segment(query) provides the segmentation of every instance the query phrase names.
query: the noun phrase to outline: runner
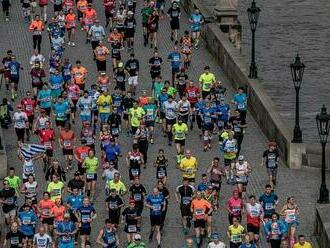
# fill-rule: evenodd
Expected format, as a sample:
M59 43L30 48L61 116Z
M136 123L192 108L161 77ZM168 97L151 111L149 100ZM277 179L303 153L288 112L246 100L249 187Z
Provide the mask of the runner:
M153 55L149 60L150 74L152 81L152 89L154 89L154 85L156 80L156 78L160 79L161 72L161 68L163 61L163 60L159 55L158 50L155 49ZM158 97L155 93L154 99L155 97L155 100L159 98ZM157 81L161 83L161 80Z
M133 107L128 110L129 120L131 131L131 132L134 136L137 130L140 125L141 120L142 121L145 114L145 110L144 112L143 108L139 107L137 101L134 101L133 103Z
M29 205L25 204L22 207L22 211L19 212L17 218L18 216L18 220L20 227L20 229L24 237L23 242L23 247L31 247L33 242L33 238L35 233L34 227L37 221L37 217L36 215Z
M46 229L42 226L41 225L38 229L38 233L35 234L33 238L33 247L38 248L51 248L53 245L53 241L51 237L51 236L46 233Z
M56 234L59 238L59 242L58 247L61 248L70 248L74 247L74 236L77 232L77 229L74 223L70 219L70 214L68 213L67 212L64 216L64 220L58 224L57 228L55 231Z
M181 11L177 1L173 1L170 8L168 9L167 14L170 19L171 33L171 41L178 41L178 31L180 27L180 21Z
M114 175L114 179L109 181L106 185L106 191L109 192L112 190L110 189L116 189L117 194L121 196L125 195L127 193L127 189L125 185L120 179L120 173L115 173Z
M126 159L126 163L129 169L129 178L131 182L132 183L135 177L139 177L141 174L141 165L143 165L144 164L143 155L139 150L139 145L137 144L133 144L132 151L128 152Z
M233 136L232 132L229 132L228 135L228 139L226 139L223 143L222 148L224 152L224 162L226 173L227 183L229 183L233 182L234 177L232 167L232 165L236 158L237 154L237 142L233 137Z
M98 21L97 28L94 30L97 31L95 35L91 35L95 32L91 31L91 27L93 26L96 27L92 24L96 23L97 14L91 3L88 3L87 9L84 10L83 14L83 18L82 18L84 26L84 30L86 31L86 44L90 42L91 41L91 37L95 38L94 41L92 44L93 51L97 44L98 40L97 38L101 36L102 33L100 33L98 32L103 30L102 29Z
M106 58L107 56L110 52L108 48L104 45L102 41L99 41L98 45L94 50L95 59L97 68L97 71L106 71Z
M39 15L35 15L34 19L31 23L29 27L29 29L33 34L33 49L38 49L39 54L41 50L42 35L42 31L44 31L44 22L41 20ZM47 17L43 18L46 19L46 18ZM44 20L45 22L47 21L45 20ZM45 14L46 16L46 13Z
M147 104L143 106L143 108L146 114L145 115L144 120L145 126L146 126L148 130L149 142L152 144L154 144L154 129L156 120L157 112L157 107L155 103L154 104L154 99L150 97L148 97L147 100Z
M186 149L184 158L182 158L180 163L179 168L182 173L182 178L188 180L190 184L194 185L195 183L196 171L197 173L198 167L198 163L196 158L190 155L192 155L192 154L190 150Z
M215 210L219 208L219 203L220 193L222 181L222 176L225 176L224 168L220 166L220 161L219 157L215 157L212 162L210 166L207 171L208 175L209 173L210 182L213 188L216 192L214 196L215 197L214 201L215 203L215 207L214 205Z
M131 53L130 56L129 61L128 59L125 65L125 69L128 73L129 77L128 78L129 91L134 95L136 94L136 88L138 84L138 80L139 68L139 60L136 59L134 53Z
M298 218L299 212L300 212L298 207L293 196L287 197L287 201L280 212L281 216L283 216L288 229L288 237L290 245L291 248L293 248L293 247L295 243L295 238L296 230L299 224Z
M244 228L240 223L239 219L234 217L232 220L232 224L228 227L227 234L227 235L230 240L230 248L237 248L241 247L243 238L245 233L245 229Z
M46 171L48 167L51 163L51 160L54 154L54 147L55 133L53 128L51 128L51 123L48 121L46 121L45 124L45 128L41 130L38 135L39 135L40 142L46 149L46 153L45 153L43 158L44 166L44 171Z
M80 229L79 229L81 240L82 246L83 248L85 244L88 240L89 242L89 238L91 231L91 223L96 217L96 212L93 206L92 206L88 197L84 197L83 201L83 205L78 208L75 214L77 219L78 219Z
M264 226L266 237L267 235L267 240L269 240L271 247L272 248L280 248L282 240L286 237L287 231L287 227L285 223L280 219L278 214L275 212L271 214L271 219L267 222L266 222Z
M247 96L245 92L243 87L239 87L238 89L238 93L234 95L232 102L235 104L236 110L240 113L241 119L243 126L246 122L247 106Z
M12 55L11 60L8 64L9 72L9 79L11 90L11 97L12 101L16 101L14 100L17 99L18 95L17 95L19 79L20 79L20 70L24 69L22 68L20 62L19 63L16 59L16 55Z
M214 120L217 116L217 110L211 106L211 103L208 98L204 100L205 106L201 109L200 110L200 114L202 122L203 138L203 149L205 153L207 150L211 150L212 146L213 133L214 129Z
M97 178L97 170L99 166L99 161L97 157L95 155L94 150L89 150L88 155L89 156L84 159L82 166L86 171L86 192L88 197L90 197L90 199L92 202L94 201L96 184Z
M239 191L236 189L234 189L232 193L232 197L229 198L227 202L227 206L226 208L228 212L228 218L230 225L232 225L235 218L239 222L241 222L242 218L242 212L244 205L243 206L243 201L239 196Z
M201 84L202 92L202 96L204 100L210 93L211 91L211 89L216 82L215 76L214 74L210 72L210 68L209 66L205 66L204 68L204 72L200 75L199 80L200 86Z
M3 247L6 247L8 243L10 246L8 247L19 247L20 244L23 244L24 237L23 233L19 230L19 226L17 222L13 222L10 226L10 230L7 232L3 243Z
M74 131L71 128L71 127L70 123L66 123L64 129L60 131L59 140L60 147L62 148L62 152L65 158L66 168L67 170L71 170L72 168L73 153L73 149L75 141Z
M140 181L139 177L135 177L133 183L129 189L131 199L134 199L135 205L136 210L137 208L138 215L141 215L143 210L144 204L144 197L146 196L147 192L145 188L140 182Z
M110 190L110 194L105 201L106 203L106 208L108 211L108 216L110 223L114 225L114 227L118 227L119 225L120 218L121 214L121 209L124 205L124 203L122 199L118 194L117 196L116 188L115 190L114 188Z
M71 119L73 124L75 124L75 120L77 107L77 103L79 99L80 94L80 90L79 86L75 84L71 77L70 69L69 68L68 74L70 74L70 79L68 79L66 86L66 91L68 95L68 98L69 100L72 104L70 108L70 119Z
M152 15L153 11L154 11L150 2L145 1L142 9L141 10L142 21L143 33L144 43L144 47L146 47L149 41L148 22L150 16Z
M118 237L117 230L113 224L111 223L110 219L106 219L105 222L104 228L103 228L100 230L96 239L96 243L104 247L114 248L119 247L120 241Z
M238 158L238 162L235 163L234 169L234 173L236 177L236 182L239 192L240 196L244 199L245 198L246 188L246 187L248 183L248 178L252 171L252 169L248 162L245 159L243 155L240 155Z
M65 27L67 31L68 35L68 45L74 47L75 45L74 41L75 33L77 22L77 18L75 14L74 13L73 8L70 8L66 16L66 22ZM73 1L66 1L66 3L73 3Z
M174 97L170 96L168 98L162 105L163 110L165 115L166 123L166 129L168 140L168 145L171 146L172 144L173 137L172 126L176 123L177 113L176 115L177 107L177 102L173 100L173 98Z
M193 186L189 185L189 180L185 179L183 179L183 184L178 186L177 185L176 191L176 195L175 193L177 203L180 203L180 208L182 220L183 232L186 236L188 234L191 224L192 214L190 208L191 210L191 204L194 194L195 189Z
M184 153L186 136L188 132L188 128L186 123L184 123L183 118L182 116L178 118L178 122L173 125L172 127L172 131L174 138L177 154L177 161L178 165L180 163ZM180 110L180 106L182 106L182 103L179 102L178 104Z
M149 241L152 241L154 233L155 231L156 233L156 238L158 246L156 247L160 248L161 246L161 233L160 229L162 222L162 212L166 207L166 202L164 196L160 193L158 188L153 188L152 193L148 195L145 201L145 206L149 208L150 208L150 219L151 229L149 237Z
M136 24L136 20L135 20L133 11L129 11L127 12L127 16L124 21L125 31L124 31L126 43L126 47L128 51L133 51L134 47L134 39Z
M8 176L3 179L9 183L9 187L12 188L14 188L16 193L19 194L19 192L21 185L21 178L19 176L15 175L15 169L14 167L10 167L8 170Z
M180 40L181 50L182 55L183 53L183 58L184 66L185 70L188 70L189 65L190 67L191 59L193 44L193 40L191 36L190 35L188 30L185 30L183 35Z
M203 239L205 235L204 231L205 231L207 216L212 213L213 210L211 204L207 201L202 198L202 193L199 191L196 192L196 197L191 203L191 211L193 216L192 220L194 221L194 229L196 237L196 242L199 247L201 246Z
M72 68L72 71L71 71L75 84L77 84L81 90L84 90L85 86L85 82L87 75L88 72L86 68L81 65L81 61L79 60L76 61L76 66Z
M2 74L2 76L4 79L6 87L6 90L9 90L10 82L10 70L8 66L8 65L11 61L11 58L13 54L12 50L7 50L6 56L2 59L3 69L2 67L0 71Z
M40 214L40 219L46 231L47 232L52 233L53 231L53 226L54 220L51 210L55 204L54 203L50 198L50 193L48 192L44 192L43 195L43 199L40 200L38 206L38 211Z
M62 198L64 192L65 184L61 181L59 181L59 175L54 174L53 176L52 174L52 181L48 184L47 191L50 195L50 196L51 199L54 203L57 198Z
M31 199L33 204L37 204L38 187L38 183L35 180L35 178L33 174L29 174L28 179L28 181L23 184L21 188L21 193L25 195L25 200L27 199Z
M111 115L112 99L111 94L110 96L108 90L103 90L101 95L99 96L97 100L98 110L100 118L101 123L105 123L107 122L110 115Z
M168 160L165 156L164 154L164 150L163 149L159 149L158 154L154 163L154 165L156 168L156 178L157 180L162 182L165 186L166 184L167 178L167 174Z
M122 213L122 218L121 223L125 223L124 231L127 235L127 239L128 243L134 242L137 234L140 230L141 214L140 214L135 206L135 202L133 199L129 199L129 203L128 207L126 207Z
M45 78L46 76L45 71L42 67L41 69L41 62L38 61L34 63L32 68L31 69L30 73L31 77L33 94L35 98L38 94L38 91L42 90L44 83Z
M259 240L260 226L261 221L263 221L263 209L261 205L261 204L256 202L256 198L254 195L250 195L249 198L249 202L245 203L244 208L246 212L247 232L253 234L253 240L256 244Z
M212 233L211 238L211 242L208 244L207 248L225 248L226 246L224 242L220 241L220 235L217 233Z
M274 192L272 189L272 186L268 184L268 185L265 186L265 192L259 197L259 201L263 208L264 212L264 218L265 222L266 222L272 218L272 214L275 213L275 210L278 203L278 197Z
M179 51L177 46L178 44L178 42L176 40L173 50L168 54L167 60L171 63L172 77L172 85L174 85L177 74L178 73L179 73L181 67L182 59L181 53Z
M114 0L104 0L103 3L105 16L106 18L106 23L105 27L108 27L110 24L110 28L111 30L113 26L113 22L115 10L116 4Z
M5 222L7 225L11 225L15 220L17 216L17 205L16 207L17 195L15 189L9 186L9 181L5 180L3 182L3 188L0 192L0 202L2 205L2 209L4 214Z
M157 10L155 8L150 16L149 16L147 24L149 26L147 26L150 42L150 48L154 48L157 49L157 34L159 26L159 15Z
M262 166L266 166L269 180L269 184L275 186L277 181L277 174L279 159L279 153L277 148L277 144L274 142L269 142L268 145L268 149L264 151L262 161Z
M20 142L24 143L25 139L25 134L26 130L29 126L27 114L24 112L23 111L23 106L20 104L18 104L17 107L17 112L15 112L13 116L14 126L17 138L18 146Z
M191 30L193 42L196 49L198 48L200 40L201 28L202 24L204 23L204 19L200 12L198 8L195 8L195 9L194 13L190 16L189 20L191 24Z

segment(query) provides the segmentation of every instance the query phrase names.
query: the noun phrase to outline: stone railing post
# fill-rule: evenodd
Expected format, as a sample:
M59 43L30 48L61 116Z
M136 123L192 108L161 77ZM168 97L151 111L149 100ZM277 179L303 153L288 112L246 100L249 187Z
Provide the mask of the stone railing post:
M228 34L228 37L231 43L233 43L236 47L240 49L241 43L241 25L238 19L238 4L237 0L217 0L217 3L214 9L214 14L216 17L216 19L220 26L220 29L224 32Z

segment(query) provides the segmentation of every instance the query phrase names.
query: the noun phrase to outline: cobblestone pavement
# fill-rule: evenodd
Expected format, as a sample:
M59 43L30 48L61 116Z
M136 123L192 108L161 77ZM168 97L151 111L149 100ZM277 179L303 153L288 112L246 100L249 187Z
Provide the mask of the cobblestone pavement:
M307 168L297 171L291 170L282 165L279 171L280 178L276 192L280 197L280 206L282 206L287 196L294 194L301 209L301 224L299 230L309 236L312 234L314 215L314 205L317 199L319 182L319 171ZM24 24L21 10L17 3L13 3L11 21L7 23L0 22L0 47L3 54L8 49L12 49L25 68L22 73L20 84L21 94L30 87L28 61L32 53L32 38L27 29L27 24ZM156 131L155 144L149 147L150 161L154 159L159 148L164 148L170 161L168 185L171 195L163 239L163 248L179 247L184 239L181 229L179 208L174 199L174 190L181 180L175 167L175 147L167 147L165 139ZM242 154L244 154L254 169L247 189L248 194L252 193L258 196L262 193L266 180L266 170L260 168L261 155L265 147L266 139L252 118L248 114L248 128L243 144ZM91 49L89 45L85 45L83 33L79 31L77 37L77 46L68 48L66 54L72 62L79 58L89 71L88 80L89 85L96 79L96 66L91 57ZM192 66L189 72L189 78L196 80L205 65L210 65L216 76L228 86L228 82L210 53L202 45L201 49L194 52ZM135 54L140 60L142 71L140 75L138 90L150 89L149 74L147 67L147 62L152 53L151 49L143 48L142 41L141 20L138 16L138 28L136 35ZM216 140L213 148L210 152L204 153L197 132L193 131L189 134L186 147L191 149L198 158L200 166L199 176L205 172L212 158L219 155ZM232 186L224 185L221 194L221 207L214 216L214 229L220 232L223 239L227 242L225 231L228 226L227 215L225 208L225 203L232 191ZM96 233L102 226L107 214L104 209L104 182L98 180L95 206L99 216L93 224L92 240L95 240ZM21 176L21 164L16 157L15 136L12 128L5 132L5 143L8 156L9 166L14 166ZM161 26L159 34L159 45L160 53L164 59L173 45L169 40L169 23L167 19L161 21ZM149 162L147 169L142 171L142 182L149 191L155 184L155 170ZM147 210L143 214L143 226L142 231L143 239L146 240L150 228ZM120 139L124 155L128 152L132 142L122 135ZM46 188L40 164L39 163L37 178L43 192ZM124 176L124 179L127 183L127 169L123 158L120 158L119 167ZM42 53L46 56L49 50L48 38L44 35L42 46ZM165 63L163 67L163 74L165 79L169 79L170 75L169 65ZM181 34L187 25L187 16L183 13ZM104 23L100 2L96 2L96 8ZM230 99L234 90L228 87L229 93L228 99ZM264 240L260 247L268 247ZM156 243L151 243L147 247L155 247ZM62 159L61 154L57 151L58 158ZM137 13L142 6L139 2ZM36 142L35 136L32 141Z
M329 46L326 42L330 36L330 30L327 24L330 20L329 12L330 8L330 2L323 0L299 0L260 1L256 0L257 4L261 9L258 27L256 33L256 58L259 71L259 75L262 80L266 91L274 101L284 119L290 126L294 127L295 95L294 88L292 82L289 65L293 61L298 49L302 59L306 66L300 96L301 94L301 126L303 133L303 138L309 142L318 142L317 130L315 124L315 119L316 113L320 112L323 103L330 107L329 90L329 85L330 73L326 65L330 58L328 52ZM239 1L239 19L243 25L242 48L242 53L247 57L246 61L250 61L251 33L246 10L250 6L252 1Z

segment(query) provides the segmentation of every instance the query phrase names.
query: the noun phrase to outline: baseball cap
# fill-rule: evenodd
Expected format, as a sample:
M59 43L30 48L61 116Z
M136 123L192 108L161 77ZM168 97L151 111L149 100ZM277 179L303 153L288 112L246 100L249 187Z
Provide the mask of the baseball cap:
M220 238L220 237L219 233L212 233L211 238L213 240L219 240Z
M244 160L244 156L242 155L241 154L238 158L239 162L240 161Z
M134 236L134 240L141 240L141 235L139 234L135 234Z

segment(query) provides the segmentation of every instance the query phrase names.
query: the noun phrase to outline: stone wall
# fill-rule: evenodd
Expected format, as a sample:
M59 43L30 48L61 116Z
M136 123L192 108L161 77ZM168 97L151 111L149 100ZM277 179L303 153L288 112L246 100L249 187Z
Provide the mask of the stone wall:
M314 226L314 232L316 236L318 241L319 247L329 247L330 241L330 208L329 204L322 204L324 205L317 204L316 207L316 218Z

